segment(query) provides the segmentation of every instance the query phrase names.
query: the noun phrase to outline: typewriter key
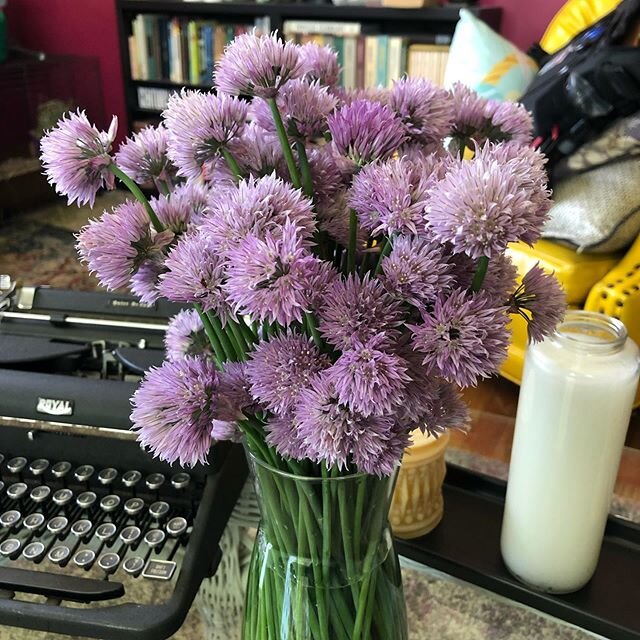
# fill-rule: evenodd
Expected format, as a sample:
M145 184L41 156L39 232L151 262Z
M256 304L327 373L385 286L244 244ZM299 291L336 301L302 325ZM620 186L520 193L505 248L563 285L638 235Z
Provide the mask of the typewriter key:
M18 474L22 472L27 463L26 458L20 456L10 459L7 463L7 469L10 473L14 474Z
M112 523L103 523L97 527L95 534L98 539L104 542L114 537L117 531L116 525Z
M87 482L91 478L95 471L95 468L91 465L82 465L77 468L74 473L75 479L79 482Z
M51 493L51 488L46 485L41 485L33 488L30 494L30 498L37 503L41 503L47 500Z
M3 491L5 484L3 481L0 481L0 494Z
M95 551L88 549L84 549L77 552L74 557L73 561L78 567L88 569L93 563L95 559Z
M123 564L123 568L125 572L131 575L137 576L141 572L144 567L144 559L140 556L134 556L127 558Z
M141 472L136 470L131 470L124 473L122 477L122 481L125 486L130 488L135 486L141 480L142 476Z
M139 498L130 498L125 502L124 507L125 512L129 515L135 516L141 512L144 507L144 501Z
M49 460L43 458L39 458L31 462L29 466L29 471L35 476L39 476L43 474L47 470L50 465Z
M65 477L68 474L72 467L71 463L67 461L59 461L53 465L51 471L54 477L61 479Z
M7 497L13 500L18 500L22 498L26 493L28 489L27 485L22 482L14 483L8 487L6 493Z
M11 538L6 540L0 544L0 556L8 557L12 556L18 552L21 546L21 541L15 538Z
M93 523L87 519L82 519L77 521L72 525L71 529L71 533L78 537L82 537L86 535L90 532L93 527Z
M139 538L141 534L140 528L136 526L131 525L124 527L120 533L120 540L126 545L130 545L136 542Z
M23 526L28 530L33 531L40 528L44 524L45 520L45 516L41 513L33 513L25 518L23 522Z
M51 534L57 535L64 531L68 525L68 519L63 516L56 516L47 522L47 529Z
M113 573L117 568L120 563L121 559L119 555L112 552L108 552L101 555L98 561L98 566L102 569L108 574Z
M0 453L0 465L4 462L5 458L5 456L4 455Z
M169 535L173 537L177 537L183 534L187 529L187 522L185 518L181 517L175 517L168 521L166 526L166 530Z
M148 489L154 491L158 490L165 482L165 476L160 473L153 473L146 476L145 483Z
M43 554L45 550L45 546L41 541L30 542L27 546L25 546L22 553L23 557L29 560L35 560Z
M63 506L67 504L71 501L73 497L73 493L70 489L64 488L56 491L53 495L52 500L55 504L59 506Z
M50 550L48 555L48 559L55 564L59 564L67 560L71 552L69 548L65 545L59 545Z
M98 479L101 484L106 486L110 484L117 478L118 474L117 470L113 468L106 468L101 470L98 475Z
M82 509L87 509L91 507L96 501L97 497L96 493L91 491L85 491L78 495L76 499L76 505Z
M166 535L164 531L160 529L150 529L144 537L144 542L152 549L157 547L161 545L166 539Z
M22 515L18 510L10 510L5 512L0 515L0 527L4 528L13 527L21 519Z
M100 502L100 507L105 513L109 513L115 511L119 506L121 502L120 496L114 494L110 494L102 498Z
M153 518L157 520L161 520L169 513L170 507L168 503L164 501L155 501L149 508L149 514Z
M171 482L172 486L176 489L183 489L187 487L190 483L191 478L190 475L184 472L180 472L172 475Z

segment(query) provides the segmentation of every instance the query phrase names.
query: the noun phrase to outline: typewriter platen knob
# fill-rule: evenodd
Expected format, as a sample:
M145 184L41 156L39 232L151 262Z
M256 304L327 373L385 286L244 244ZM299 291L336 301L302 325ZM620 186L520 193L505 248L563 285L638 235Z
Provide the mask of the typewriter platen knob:
M187 530L188 524L186 519L182 517L175 517L168 521L166 526L166 530L169 535L173 537L177 537L183 534Z
M160 473L152 473L147 476L145 480L145 484L148 489L152 491L157 491L164 484L165 480L165 476Z
M60 506L64 506L70 502L73 497L73 493L70 489L64 488L56 491L53 495L52 500L56 505Z
M114 482L118 475L117 469L113 468L105 468L100 471L98 475L98 480L102 485L106 486Z
M6 494L9 499L14 500L18 500L22 498L26 493L28 489L27 485L22 482L18 482L11 485L7 488Z
M109 513L117 510L121 502L121 497L115 494L111 494L103 497L100 501L100 509L106 513Z
M122 481L125 486L131 488L138 484L142 478L141 472L136 470L131 470L124 473L122 477Z
M74 475L75 479L79 482L88 482L95 472L95 468L91 465L87 464L86 465L82 465L76 468Z
M39 458L32 461L29 466L29 471L35 476L41 476L49 468L50 464L49 460L43 458Z
M18 456L11 459L7 462L7 470L12 474L20 474L23 470L27 463L26 457Z
M91 491L86 491L79 494L76 499L76 503L79 508L83 509L87 509L91 507L97 501L97 496L95 492Z
M184 472L180 472L175 474L171 478L171 485L176 489L183 489L189 486L191 479L190 475Z
M72 467L71 463L67 461L59 461L52 466L51 472L54 477L61 479L65 477L70 471Z

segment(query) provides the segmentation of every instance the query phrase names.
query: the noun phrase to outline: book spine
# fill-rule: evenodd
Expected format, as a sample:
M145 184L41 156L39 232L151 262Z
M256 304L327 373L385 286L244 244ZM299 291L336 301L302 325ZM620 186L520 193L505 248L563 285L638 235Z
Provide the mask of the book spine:
M214 49L214 25L210 23L202 26L202 37L204 44L205 54L201 62L201 73L200 84L206 85L210 84L213 71Z
M395 80L399 79L402 73L402 38L397 36L393 36L389 38L388 49L387 78L387 87L392 87Z
M377 39L377 59L376 80L375 84L382 87L386 87L387 83L388 48L389 37L386 35L380 35Z
M182 63L181 58L182 54L180 36L180 24L178 18L173 18L170 23L170 40L171 44L170 49L170 80L175 83L182 83Z
M199 71L200 67L199 54L199 43L198 26L195 21L189 21L188 25L189 47L189 82L194 85L199 83Z
M235 30L233 26L231 25L227 25L225 29L225 47L232 42L235 37Z
M340 68L340 77L339 84L344 87L345 73L344 42L346 38L339 36L333 38L332 46L336 53L337 57L338 64Z
M159 63L158 57L159 43L156 43L156 24L155 16L146 15L143 17L144 23L147 55L148 75L147 80L157 80Z
M181 81L184 85L189 82L190 74L190 49L189 44L188 19L180 19L180 31L181 53L181 60L182 64L181 75Z
M164 80L170 80L170 42L169 21L167 17L160 17L157 22L160 48L160 64L161 78Z
M358 36L357 40L356 59L356 88L365 88L365 63L366 41L365 36Z
M148 80L149 78L148 64L147 41L144 19L144 15L140 14L136 16L133 25L133 33L136 41L137 57L139 64L139 80Z
M341 22L323 21L301 20L285 20L283 24L283 32L290 34L308 35L317 33L335 36L357 36L361 34L362 28L361 24L356 22Z
M344 37L344 53L343 55L344 63L342 75L343 81L343 86L348 89L355 89L357 84L356 80L357 48L357 38L353 37Z
M128 44L129 65L130 71L130 75L133 80L139 80L140 78L139 63L137 59L137 46L135 37L136 36L132 35L128 37L127 45Z
M375 87L377 78L378 41L378 36L365 36L365 71L364 84L365 88Z
M214 38L213 61L216 62L222 57L226 44L226 28L222 25L216 24L214 31Z
M199 54L198 77L197 84L204 84L206 76L207 66L208 44L207 42L208 38L208 23L197 21L198 33L198 50Z

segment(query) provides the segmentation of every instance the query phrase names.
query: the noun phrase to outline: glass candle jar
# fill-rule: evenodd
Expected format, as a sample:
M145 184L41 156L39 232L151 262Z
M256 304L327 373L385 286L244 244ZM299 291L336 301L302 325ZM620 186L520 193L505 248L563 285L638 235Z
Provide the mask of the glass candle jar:
M554 335L541 343L530 346L527 353L518 407L502 529L501 548L505 563L514 576L536 589L554 593L568 593L579 589L589 581L595 571L638 381L639 351L621 322L600 314L583 311L569 311Z

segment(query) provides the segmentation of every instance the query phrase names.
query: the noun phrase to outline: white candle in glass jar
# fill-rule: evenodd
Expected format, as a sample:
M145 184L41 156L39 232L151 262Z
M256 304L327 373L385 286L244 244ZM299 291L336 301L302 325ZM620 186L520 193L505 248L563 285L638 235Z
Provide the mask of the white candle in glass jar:
M637 346L629 339L622 323L600 314L581 311L570 311L554 336L539 344L531 345L527 353L517 413L502 530L501 547L503 558L510 571L523 582L546 592L565 593L578 590L588 582L596 568L620 459L638 382L639 354Z

